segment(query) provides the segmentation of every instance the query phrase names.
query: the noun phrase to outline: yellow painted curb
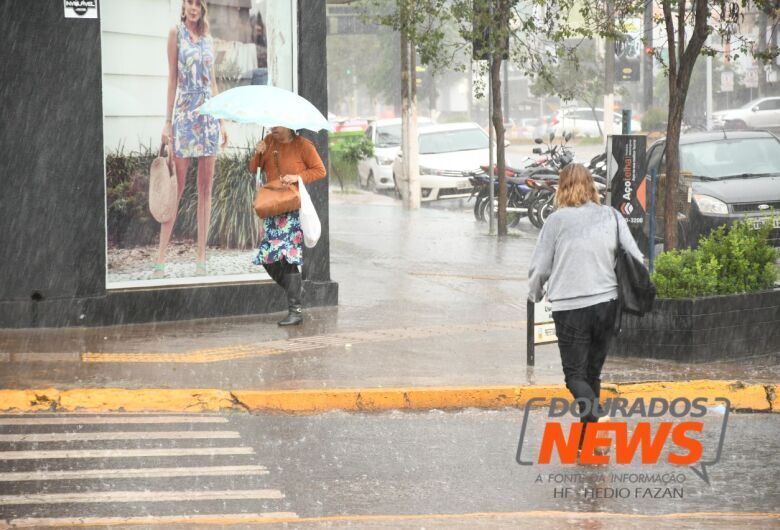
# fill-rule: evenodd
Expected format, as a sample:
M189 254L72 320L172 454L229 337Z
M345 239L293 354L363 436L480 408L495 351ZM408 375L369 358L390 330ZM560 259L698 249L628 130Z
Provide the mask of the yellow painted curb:
M0 412L214 412L225 411L274 412L308 414L337 410L357 411L456 409L469 408L493 409L524 406L530 399L541 398L540 405L548 403L554 397L570 399L570 394L564 385L529 385L523 386L335 389L277 390L237 390L232 392L218 389L159 389L85 388L64 390L46 389L0 390ZM780 408L778 401L778 385L745 383L738 381L697 380L691 381L603 384L602 397L624 397L628 399L662 397L667 399L704 397L711 401L720 397L729 398L733 409L761 412L777 412Z

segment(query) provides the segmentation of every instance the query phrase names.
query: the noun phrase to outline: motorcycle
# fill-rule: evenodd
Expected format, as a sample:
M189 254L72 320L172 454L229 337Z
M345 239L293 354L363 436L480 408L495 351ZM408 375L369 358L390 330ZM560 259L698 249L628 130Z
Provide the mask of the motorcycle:
M527 215L536 226L536 222L531 216L531 207L544 191L541 187L528 184L527 179L557 179L557 172L574 159L572 149L565 145L571 138L570 134L564 135L561 145L552 145L555 136L551 133L546 152L539 148L534 148L533 153L541 156L526 166L520 169L507 167L505 174L507 178L507 203L508 225L514 227L518 225L521 218ZM472 176L471 181L473 187L470 199L475 196L474 215L478 221L485 221L489 196L489 179L487 174L488 166L483 165L480 173ZM497 212L498 181L494 182L494 212ZM542 139L538 138L534 141L538 144L545 143Z

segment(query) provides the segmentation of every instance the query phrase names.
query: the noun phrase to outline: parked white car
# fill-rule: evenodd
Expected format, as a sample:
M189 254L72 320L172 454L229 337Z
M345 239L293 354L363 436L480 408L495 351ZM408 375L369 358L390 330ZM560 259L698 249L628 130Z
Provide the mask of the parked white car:
M393 180L392 166L401 144L401 118L381 119L370 122L365 132L366 136L374 145L374 156L360 160L358 164L358 170L360 186L373 191L380 190L395 189L395 184ZM419 117L417 123L419 128L432 124L431 119Z
M604 131L604 112L602 108L591 109L588 107L578 107L574 108L564 108L555 113L550 123L549 130L555 132L556 136L560 136L565 132L570 132L576 137L593 137L600 136ZM613 112L613 134L621 132L622 126L622 117L621 113ZM641 125L640 121L632 118L631 123L631 132L633 133L641 131Z
M768 97L753 100L739 108L726 110L713 113L713 125L719 128L722 127L733 129L753 129L780 128L780 97Z
M489 136L477 123L464 122L429 126L421 129L419 135L419 170L422 201L433 201L439 199L467 198L473 189L469 179L472 174L481 172L480 166L489 164ZM393 175L400 189L405 181L402 161L403 153L399 152L393 164ZM511 165L509 157L506 164Z

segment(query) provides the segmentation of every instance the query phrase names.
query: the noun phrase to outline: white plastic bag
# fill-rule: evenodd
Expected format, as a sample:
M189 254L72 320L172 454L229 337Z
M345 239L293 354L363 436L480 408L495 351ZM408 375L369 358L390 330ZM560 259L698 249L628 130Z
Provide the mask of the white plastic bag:
M321 235L321 224L315 208L301 178L299 176L298 181L301 200L300 217L301 226L304 238L304 243L306 247L311 248L316 245Z

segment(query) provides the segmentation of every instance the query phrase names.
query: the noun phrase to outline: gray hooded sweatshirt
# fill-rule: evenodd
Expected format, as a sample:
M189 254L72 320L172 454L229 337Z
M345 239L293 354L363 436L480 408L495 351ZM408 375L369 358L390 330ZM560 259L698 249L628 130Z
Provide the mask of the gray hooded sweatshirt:
M618 219L620 243L626 251L641 261L643 257L635 242L623 217L611 207L589 202L581 206L561 208L549 216L540 233L529 267L529 299L535 302L542 301L547 283L546 293L554 311L563 311L587 307L617 298L617 283L614 269L616 261L616 219Z

